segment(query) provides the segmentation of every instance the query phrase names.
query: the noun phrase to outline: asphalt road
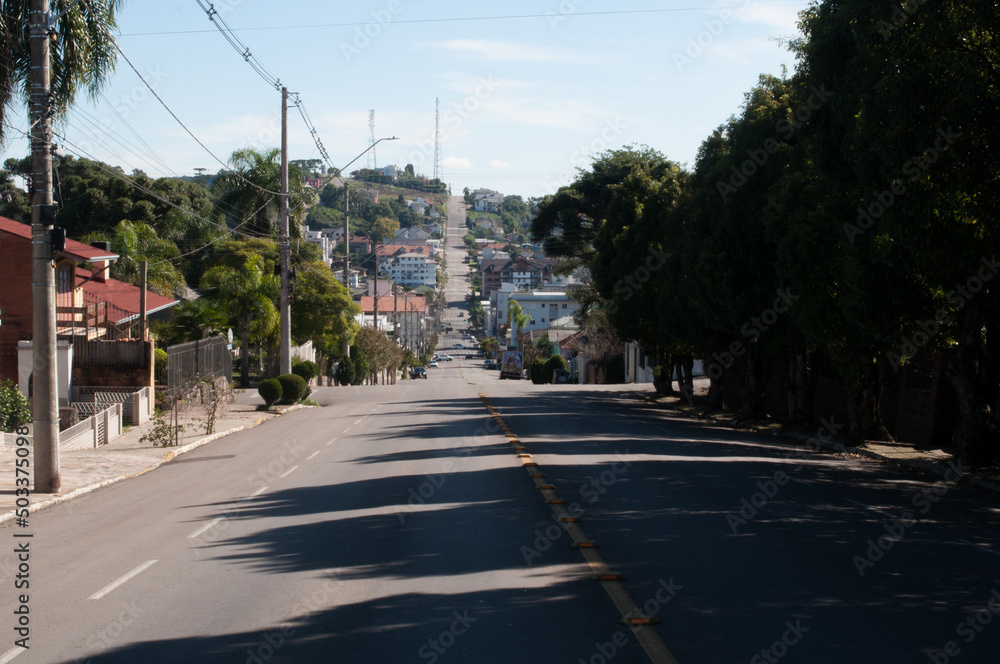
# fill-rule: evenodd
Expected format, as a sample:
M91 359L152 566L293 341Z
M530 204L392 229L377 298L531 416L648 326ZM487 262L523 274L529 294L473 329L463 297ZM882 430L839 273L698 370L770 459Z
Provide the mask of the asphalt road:
M15 528L0 529L0 615L4 621L0 663L128 662L650 662L564 529L554 526L551 509L478 396L482 391L513 431L611 568L625 575L620 587L659 621L654 631L680 662L936 663L996 663L1000 645L1000 507L996 496L949 486L870 462L801 453L777 441L673 418L641 401L644 386L534 386L524 381L501 381L472 361L457 360L429 370L429 379L382 386L319 389L314 396L324 407L300 410L211 444L154 471L31 515L30 590L16 592ZM17 594L29 594L30 651L14 650Z

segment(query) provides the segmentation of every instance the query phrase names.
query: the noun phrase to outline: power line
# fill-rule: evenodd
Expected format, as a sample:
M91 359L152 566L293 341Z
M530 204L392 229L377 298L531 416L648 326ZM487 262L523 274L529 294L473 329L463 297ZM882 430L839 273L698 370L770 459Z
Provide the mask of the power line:
M229 165L218 157L196 136L191 131L166 104L162 99L139 72L124 53L120 47L116 43L116 48L121 56L140 79L147 88L174 119L209 155L222 165L224 169L229 170L241 180L247 184L265 193L281 196L281 192L271 191L247 179L240 173L231 169Z
M486 16L478 17L448 17L421 19L393 19L391 23L395 25L512 20L547 18L563 15L554 12L548 13ZM735 10L743 8L746 4L730 6L709 6L636 10L580 11L572 13L572 17L590 17L671 13L716 10ZM267 26L244 28L239 28L238 31L259 31L321 29L340 27L362 27L370 25L372 21L354 22L277 26ZM212 30L183 30L175 31L133 33L122 34L123 37L208 33ZM752 5L757 8L806 7L808 2L796 2L792 3L756 4Z
M207 7L203 0L197 0L199 5L206 13L209 19L222 35L251 67L267 84L280 92L283 88L281 81L264 66L251 52L249 48L236 36L234 31L215 9L213 4L209 3ZM305 124L310 133L321 156L328 167L335 170L324 146L315 127L312 123L298 93L289 93L289 97L294 105L298 108Z

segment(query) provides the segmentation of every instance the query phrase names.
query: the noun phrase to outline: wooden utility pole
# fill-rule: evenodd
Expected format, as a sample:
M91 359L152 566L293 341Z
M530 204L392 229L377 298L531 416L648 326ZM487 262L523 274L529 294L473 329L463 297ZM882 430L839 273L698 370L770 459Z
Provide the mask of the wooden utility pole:
M280 278L281 282L280 307L280 374L291 374L291 334L289 264L290 243L289 238L289 213L288 198L289 194L287 114L288 90L283 86L282 91L281 161L280 190L281 194L280 209Z
M58 392L55 305L56 296L52 238L54 215L52 187L49 44L49 0L30 0L30 103L32 170L31 190L32 254L33 385L34 491L40 493L58 493L61 487L59 448Z

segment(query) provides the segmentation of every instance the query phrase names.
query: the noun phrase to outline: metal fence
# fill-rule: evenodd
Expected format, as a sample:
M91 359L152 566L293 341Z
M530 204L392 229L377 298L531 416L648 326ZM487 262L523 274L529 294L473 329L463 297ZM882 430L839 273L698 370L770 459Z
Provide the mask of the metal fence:
M204 378L210 376L225 377L228 383L232 381L233 365L232 357L226 338L220 336L186 343L168 347L167 383L170 390L177 390L191 380Z

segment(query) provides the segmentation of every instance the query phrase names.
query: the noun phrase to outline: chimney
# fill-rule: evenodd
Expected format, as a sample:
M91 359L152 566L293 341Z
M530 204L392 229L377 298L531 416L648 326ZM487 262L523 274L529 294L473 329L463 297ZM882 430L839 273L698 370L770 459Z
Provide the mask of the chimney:
M105 283L108 277L109 266L109 262L105 260L91 262L91 267L93 274L93 281L100 283ZM107 254L111 254L111 246L110 242L104 241L92 242L90 246L102 250Z

